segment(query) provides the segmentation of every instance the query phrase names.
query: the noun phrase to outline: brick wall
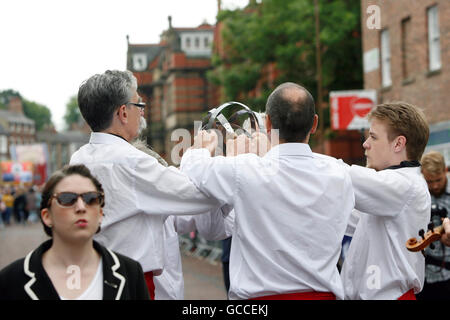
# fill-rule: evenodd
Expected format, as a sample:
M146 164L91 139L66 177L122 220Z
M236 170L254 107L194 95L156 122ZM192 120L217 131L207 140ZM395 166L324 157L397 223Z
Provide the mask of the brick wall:
M381 59L377 69L364 74L364 86L368 89L377 89L379 102L386 102L396 100L403 100L421 107L425 112L430 124L450 120L450 0L361 0L362 33L363 37L363 54L374 48L380 48L380 31L388 27L390 38L391 66L392 85L386 88L381 86ZM428 30L427 7L437 5L439 12L441 59L442 66L440 70L435 72L429 72L428 51ZM365 11L371 5L378 5L381 10L381 30L368 28L366 22L370 14Z

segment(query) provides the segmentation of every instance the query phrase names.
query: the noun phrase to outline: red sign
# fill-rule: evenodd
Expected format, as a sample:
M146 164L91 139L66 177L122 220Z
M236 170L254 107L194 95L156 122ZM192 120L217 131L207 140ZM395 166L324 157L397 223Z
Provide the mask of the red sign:
M331 118L331 127L335 130L348 130L369 128L369 125L366 116L376 104L376 90L353 90L351 91L334 91L330 92L330 102L331 110L330 114Z

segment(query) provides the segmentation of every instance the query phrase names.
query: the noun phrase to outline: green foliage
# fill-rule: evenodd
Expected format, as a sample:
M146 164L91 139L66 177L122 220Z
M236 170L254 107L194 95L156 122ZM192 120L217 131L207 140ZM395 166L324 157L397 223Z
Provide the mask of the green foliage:
M223 11L217 16L224 26L222 34L225 56L212 58L215 69L208 74L209 79L215 83L224 87L225 99L230 100L239 99L245 103L257 103L259 110L264 104L264 99L272 89L266 84L262 83L264 90L260 97L252 98L247 94L261 84L261 70L270 63L275 63L280 74L274 85L289 81L301 84L307 88L317 100L315 25L314 0L262 0L260 5L229 11ZM362 88L362 61L360 27L360 4L358 0L319 0L320 15L320 32L322 71L323 100L328 102L328 92L332 90L357 89Z
M22 100L24 114L29 118L35 120L35 125L36 131L42 130L46 125L53 126L51 119L51 111L44 105L25 99Z
M75 96L77 95L71 96L67 104L66 105L66 111L64 117L64 119L67 129L69 129L73 123L77 123L80 121L81 117L81 113L80 113L77 101L77 96Z
M0 91L0 109L7 110L8 108L9 99L12 97L21 97L20 93L11 89L7 89L7 90Z
M0 109L6 110L9 102L10 98L14 97L18 97L22 99L23 113L24 111L25 116L35 121L35 127L37 132L43 129L45 125L53 126L51 119L51 112L46 106L23 98L19 92L11 89L6 90L0 91Z

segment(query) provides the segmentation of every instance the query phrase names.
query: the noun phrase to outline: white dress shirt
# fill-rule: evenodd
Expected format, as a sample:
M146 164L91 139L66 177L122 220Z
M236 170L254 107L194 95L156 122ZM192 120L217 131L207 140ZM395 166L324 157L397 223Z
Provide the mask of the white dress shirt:
M342 268L341 274L344 286L346 299L397 299L412 288L416 294L423 288L425 263L423 255L419 252L411 252L406 249L406 243L409 238L418 236L418 231L423 228L426 232L427 224L430 220L431 201L426 183L421 174L419 167L410 167L377 171L367 168L353 165L349 169L355 192L355 208L360 211L360 217Z
M203 214L187 216L169 216L164 223L164 244L165 250L164 271L159 275L153 278L155 286L155 300L184 300L184 283L182 265L178 235L185 234L194 231L207 240L220 240L231 236L231 228L233 216L232 212L228 214L222 210L218 209L207 214Z
M178 235L175 230L175 220L176 216L169 216L164 223L164 238L165 254L164 269L161 274L153 278L155 287L155 300L184 300L184 281L183 277L181 256L180 252Z
M184 155L181 162L181 170L186 172L201 191L219 200L221 204L233 205L235 216L230 261L230 299L246 299L268 295L316 291L321 292L331 292L342 299L344 295L342 283L336 266L340 255L341 243L350 213L354 205L354 195L349 174L340 161L333 158L313 153L307 144L295 143L288 143L273 147L263 158L252 154L245 154L234 157L211 157L207 149L190 149Z
M208 212L216 210L218 206L216 201L207 197L197 189L187 176L174 167L163 167L156 159L137 149L123 139L110 134L102 133L91 133L90 142L82 147L72 155L70 164L85 164L101 183L105 192L105 205L103 209L104 215L101 232L95 236L95 240L114 251L120 253L140 262L144 272L153 271L155 275L160 274L164 266L164 245L163 224L168 215L190 215Z

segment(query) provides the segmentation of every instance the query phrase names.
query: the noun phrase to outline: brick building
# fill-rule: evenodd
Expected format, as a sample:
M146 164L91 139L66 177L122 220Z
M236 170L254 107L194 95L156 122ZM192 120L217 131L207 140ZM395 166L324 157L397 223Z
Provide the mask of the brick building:
M378 93L378 101L381 103L390 101L401 100L417 105L424 110L430 125L430 137L427 150L432 149L441 151L444 155L448 164L450 164L450 21L450 0L391 0L387 1L377 0L361 0L361 6L364 64L364 88L369 89L376 89ZM370 30L367 22L369 18L375 18L379 7L380 26Z
M171 141L171 134L175 129L184 128L193 131L194 121L201 121L207 110L218 105L219 101L217 90L207 80L206 73L211 67L211 58L215 27L206 23L194 28L176 28L172 27L171 17L169 17L169 28L162 33L160 42L156 44L132 44L128 42L127 69L133 71L138 80L139 92L150 107L146 109L146 116L148 125L147 134L147 142L160 154L171 162L170 152L177 141Z
M0 161L5 161L10 159L10 148L19 145L27 145L35 143L36 139L35 132L35 121L25 116L21 98L15 96L10 98L8 105L8 110L0 110Z

